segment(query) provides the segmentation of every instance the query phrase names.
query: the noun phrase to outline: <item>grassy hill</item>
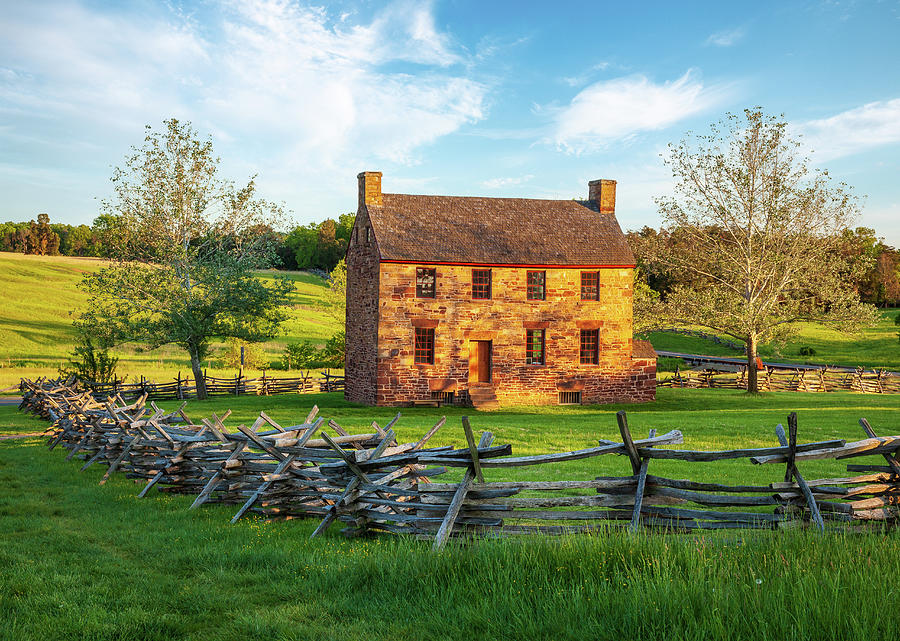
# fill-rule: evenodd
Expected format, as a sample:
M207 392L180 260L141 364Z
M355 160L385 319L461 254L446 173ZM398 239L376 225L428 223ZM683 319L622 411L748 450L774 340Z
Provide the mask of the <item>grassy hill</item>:
M817 323L802 323L798 332L786 345L765 344L760 346L760 354L763 359L789 362L872 367L884 367L894 370L900 370L900 344L897 333L900 329L893 323L900 310L881 310L881 318L876 326L864 329L857 334L849 334ZM647 335L656 349L660 350L730 357L740 357L743 353L705 339L665 332L652 332ZM807 346L816 352L811 356L801 355L800 350Z
M75 339L70 312L86 305L87 295L76 287L83 275L101 268L104 262L95 258L53 257L32 256L0 252L0 382L0 390L15 383L23 376L56 375L57 367L64 363ZM289 319L283 326L283 335L262 345L266 359L274 363L278 361L286 343L307 340L321 344L338 329L337 323L315 305L325 288L325 280L304 272L287 272L296 285L290 300ZM174 377L179 370L184 373L190 371L186 353L174 346L165 346L151 352L141 351L138 346L124 346L114 352L120 357L119 374L129 376L143 375L158 379ZM218 363L225 344L217 344L206 364L211 374L233 376L234 370L221 370ZM261 272L260 278L272 278L265 272ZM248 370L247 374L253 376L255 372Z

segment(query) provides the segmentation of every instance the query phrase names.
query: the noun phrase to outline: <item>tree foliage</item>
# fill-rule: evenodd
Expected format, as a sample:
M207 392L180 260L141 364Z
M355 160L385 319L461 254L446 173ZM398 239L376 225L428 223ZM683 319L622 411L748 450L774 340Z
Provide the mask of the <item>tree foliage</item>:
M67 358L67 365L59 368L59 374L63 377L75 376L80 380L101 383L108 383L113 381L116 375L118 359L110 354L106 345L96 343L95 339L84 332L79 332L72 355Z
M297 269L316 269L331 272L340 260L344 257L355 219L355 214L347 213L339 216L337 221L328 218L319 223L310 223L306 225L295 227L284 239L284 245L293 252L294 261Z
M644 312L658 320L703 326L744 340L747 344L749 391L756 392L756 349L759 342L785 336L797 321L812 320L827 321L849 330L874 321L874 308L861 304L852 279L859 268L839 253L839 240L857 213L856 201L844 185L835 185L825 171L812 170L798 152L799 143L789 137L786 124L756 109L745 111L743 117L730 114L706 135L698 135L669 146L666 162L675 180L674 195L656 199L668 234L677 234L680 242L661 246L660 259L672 273L686 275L656 304Z
M218 176L219 159L214 156L211 140L200 140L191 125L171 118L160 133L148 127L143 147L133 148L123 167L115 169L112 178L114 198L102 204L108 233L104 240L112 265L85 277L81 285L91 294L88 306L77 323L113 343L139 342L151 349L171 342L188 351L200 399L206 395L201 366L213 339L228 337L251 343L272 337L285 316L283 305L293 286L288 279L276 279L268 285L253 276L253 270L271 265L275 255L269 230L284 215L280 207L257 198L253 179L241 188Z

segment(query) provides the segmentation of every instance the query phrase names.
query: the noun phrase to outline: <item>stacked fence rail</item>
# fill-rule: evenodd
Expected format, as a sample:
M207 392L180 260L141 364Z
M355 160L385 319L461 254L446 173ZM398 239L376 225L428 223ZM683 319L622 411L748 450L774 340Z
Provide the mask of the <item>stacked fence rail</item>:
M860 367L853 369L823 367L815 369L767 366L756 374L759 389L763 391L788 391L813 392L851 391L865 393L900 393L900 376L884 369L866 370ZM686 370L677 369L672 377L658 380L657 387L747 389L746 366L742 366L738 371L719 371L713 365L702 369Z
M263 373L261 377L249 378L239 375L231 378L208 376L204 371L203 378L208 396L247 395L270 395L290 393L312 393L342 391L344 387L344 376L332 374L327 370L317 376L309 371L302 372L296 377L273 377ZM158 400L185 400L197 397L196 386L191 378L182 377L180 371L178 376L170 382L159 382L151 381L142 376L136 381L129 383L115 379L111 382L80 381L81 383L99 398L111 395L119 395L124 399L133 400L144 395L149 399Z
M428 444L446 422L442 417L416 441L401 443L393 431L400 414L383 427L374 422L366 433L350 434L334 421L321 418L315 406L298 425L283 426L261 411L251 425L228 426L230 411L195 421L186 413L184 403L175 411L164 411L144 395L128 403L119 395L100 400L72 381L22 380L23 399L20 408L51 420L49 448L68 448L67 458L84 461L82 470L98 464L106 467L101 483L117 472L142 483L141 498L153 489L195 496L191 509L210 502L237 506L232 523L249 513L270 517L304 517L318 519L315 537L339 520L348 536L380 531L429 538L437 550L451 537L591 532L611 527L662 529L675 532L706 529L814 527L821 530L900 521L900 436L879 437L864 418L859 421L866 438L849 443L842 439L799 444L796 413L788 416L788 428L777 425L772 447L707 451L668 448L684 442L680 430L634 440L624 411L617 414L621 442L602 440L596 445L573 451L515 457L509 444L495 444L493 434L484 431L477 440L467 418L461 419L467 446L459 449ZM758 485L728 485L652 475L654 460L660 459L703 465L742 458L755 465L785 465L772 482ZM574 479L527 481L494 480L499 470L556 464L612 454L624 457L628 474ZM840 460L875 456L879 460L849 464L840 476L808 480L800 473L805 461L823 459ZM463 478L442 484L431 480L455 469Z

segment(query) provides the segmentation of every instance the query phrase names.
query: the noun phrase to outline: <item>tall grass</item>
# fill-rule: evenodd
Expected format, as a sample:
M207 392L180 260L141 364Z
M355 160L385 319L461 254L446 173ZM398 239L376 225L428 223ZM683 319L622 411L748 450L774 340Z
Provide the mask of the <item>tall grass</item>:
M345 540L334 527L324 538L309 540L314 521L266 522L253 518L228 526L234 507L210 505L189 513L190 498L153 492L144 500L135 498L140 487L119 475L100 488L100 465L81 473L59 448L49 453L39 439L0 442L0 639L579 639L854 639L891 638L900 597L895 581L900 569L900 536L895 532L819 535L804 531L706 533L701 535L631 534L615 528L600 535L454 542L443 554L432 554L429 542L391 537ZM661 390L658 403L627 407L633 432L678 428L685 432L685 447L704 449L774 444L773 426L794 409L800 414L800 441L863 437L855 421L866 415L881 434L898 433L899 398L842 393L824 395L773 393L759 398L729 390ZM613 412L622 406L596 407L526 407L491 413L469 412L475 430L489 429L520 454L575 448L618 436ZM228 422L248 422L262 409L285 425L301 420L312 402L351 431L366 429L373 418L384 424L396 410L353 406L334 394L223 398L189 404L185 411L195 418L228 408L235 410ZM753 466L748 462L696 464L652 460L651 473L739 483L767 482L781 476L784 466ZM416 438L444 413L449 421L434 443L463 445L459 408L407 408L397 427L401 440ZM630 472L627 458L609 456L536 470L539 478L573 479ZM33 431L41 422L0 406L0 431ZM805 460L800 467L808 477L840 472L841 462ZM533 467L508 472L510 478L535 473ZM501 480L498 470L487 469L488 480Z

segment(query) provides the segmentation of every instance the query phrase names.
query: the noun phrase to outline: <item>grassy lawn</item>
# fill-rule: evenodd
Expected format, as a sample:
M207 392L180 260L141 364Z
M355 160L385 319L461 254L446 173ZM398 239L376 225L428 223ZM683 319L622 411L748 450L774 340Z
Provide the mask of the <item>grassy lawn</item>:
M893 533L815 535L807 532L732 532L690 536L609 534L594 536L480 541L433 554L428 543L385 536L371 540L346 540L333 529L323 539L308 540L315 523L301 520L267 523L253 518L228 526L235 507L210 505L188 513L191 498L155 493L138 501L138 486L117 474L105 487L96 485L103 471L96 466L81 474L60 449L48 452L39 438L0 443L0 639L247 639L713 639L870 639L893 634L900 597L893 583L900 566L900 535ZM632 432L683 430L686 448L706 449L774 444L773 427L791 411L799 412L801 442L839 437L855 440L864 436L855 421L865 415L880 434L899 434L900 397L835 393L822 395L774 393L755 398L731 390L661 390L656 404L627 406ZM459 416L469 413L475 431L491 430L517 454L575 449L595 444L597 438L619 438L613 413L622 406L524 408L485 413L450 408L405 410L396 430L403 441L416 438L445 413L449 423L434 439L435 444L463 444ZM364 430L373 418L384 424L397 410L351 406L334 394L321 395L223 398L190 404L187 410L194 419L231 407L234 421L248 422L262 409L285 425L302 420L312 403L351 431ZM739 483L779 480L784 466L752 466L748 461L691 464L653 460L649 473ZM586 479L601 474L629 474L626 458L608 456L555 466L514 470L505 478ZM0 433L36 431L43 423L17 414L14 407L0 407ZM800 464L807 478L842 474L839 462L811 461ZM498 470L486 470L487 480L503 480Z
M847 334L820 324L808 323L801 324L797 335L786 345L765 344L760 347L760 353L763 359L790 362L826 364L847 366L884 367L894 370L900 370L900 342L897 335L900 330L894 323L900 310L881 310L879 323L875 327L863 329L859 334ZM647 336L657 350L731 357L740 357L742 353L705 339L664 332L651 332ZM803 356L799 353L802 347L812 348L816 353L812 356Z
M0 389L13 385L22 377L55 376L59 366L65 363L75 339L70 312L86 305L87 295L76 287L84 273L100 269L104 263L97 258L53 257L34 256L0 252ZM276 365L287 343L308 340L321 345L337 330L336 324L316 303L325 287L323 279L304 272L278 272L294 280L295 288L290 300L289 319L283 326L283 335L262 345L265 359ZM186 353L174 346L169 345L150 352L126 345L113 351L120 357L118 371L120 376L134 377L144 375L151 379L166 380L174 378L180 370L183 376L189 375L190 368ZM215 346L207 365L210 376L236 376L236 370L221 368L219 361L224 350L224 342ZM246 376L258 376L260 371L247 369ZM260 278L272 278L270 272L260 272Z

